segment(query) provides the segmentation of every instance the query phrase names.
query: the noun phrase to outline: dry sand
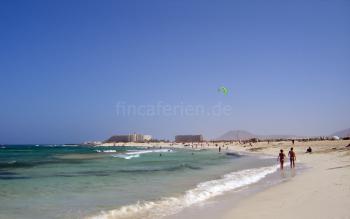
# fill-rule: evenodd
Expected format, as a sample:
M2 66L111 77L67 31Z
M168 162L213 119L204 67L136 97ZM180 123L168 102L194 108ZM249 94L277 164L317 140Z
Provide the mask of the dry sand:
M297 163L304 163L308 168L306 171L299 175L288 181L265 190L245 199L240 202L227 212L223 218L227 219L240 218L333 218L350 218L350 147L345 147L350 141L314 141L305 143L299 142L295 143L294 148L297 154ZM281 143L260 143L245 147L243 150L250 151L255 151L272 155L278 154L279 149L282 148L287 152L292 145L290 141ZM310 145L314 152L311 154L305 154L305 150ZM242 146L232 146L237 150L242 150ZM288 167L283 171L290 171Z

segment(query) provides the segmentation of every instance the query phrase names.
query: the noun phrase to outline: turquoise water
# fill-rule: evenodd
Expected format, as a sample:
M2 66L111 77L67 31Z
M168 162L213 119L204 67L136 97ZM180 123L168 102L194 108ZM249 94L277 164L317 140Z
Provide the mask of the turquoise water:
M228 155L224 152L220 153L210 150L201 150L195 151L179 149L126 147L99 147L48 145L14 145L10 146L0 146L0 218L83 218L87 217L104 218L158 218L170 213L175 213L186 207L206 200L230 190L253 183L276 170L274 159L258 159L254 157L235 154Z

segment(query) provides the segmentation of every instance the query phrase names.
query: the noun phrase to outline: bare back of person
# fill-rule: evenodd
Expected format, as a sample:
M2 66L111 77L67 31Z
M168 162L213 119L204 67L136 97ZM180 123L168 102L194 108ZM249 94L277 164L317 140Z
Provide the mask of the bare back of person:
M282 151L281 149L278 157L280 164L280 168L283 169L284 161L286 155L283 153L283 149Z
M293 152L293 148L292 147L288 154L290 159L290 167L293 168L295 167L295 163L296 155L294 151Z

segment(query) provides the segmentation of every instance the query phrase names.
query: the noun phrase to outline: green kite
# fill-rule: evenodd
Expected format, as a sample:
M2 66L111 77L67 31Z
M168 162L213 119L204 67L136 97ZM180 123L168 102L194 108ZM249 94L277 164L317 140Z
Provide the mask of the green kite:
M218 88L218 92L220 92L224 94L225 95L229 94L228 93L228 89L226 87L222 86Z

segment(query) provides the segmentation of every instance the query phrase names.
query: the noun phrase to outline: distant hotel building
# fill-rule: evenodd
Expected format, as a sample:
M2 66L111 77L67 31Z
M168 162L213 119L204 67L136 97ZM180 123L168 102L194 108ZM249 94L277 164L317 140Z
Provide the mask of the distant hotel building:
M178 135L176 136L175 137L175 142L202 142L203 140L203 136L201 135Z
M148 141L152 140L152 136L150 135L143 135L143 139L144 141Z
M151 140L152 138L152 136L151 135L147 135L137 134L133 133L135 134L121 135L115 135L109 138L106 142L146 142Z

